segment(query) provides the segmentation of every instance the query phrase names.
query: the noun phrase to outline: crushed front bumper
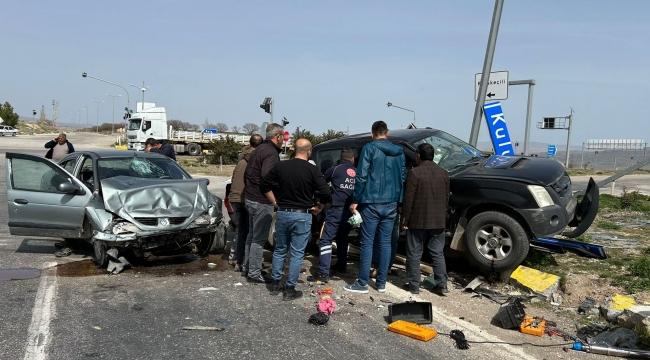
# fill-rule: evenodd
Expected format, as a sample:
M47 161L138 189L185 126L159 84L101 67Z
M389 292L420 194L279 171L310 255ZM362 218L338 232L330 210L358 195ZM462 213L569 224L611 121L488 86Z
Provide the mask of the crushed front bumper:
M180 230L166 231L142 231L135 233L114 234L110 232L94 231L93 240L104 241L110 246L123 247L136 247L145 250L153 249L169 245L177 245L181 247L193 242L198 236L208 233L218 233L224 225L223 220L214 224L206 226L196 226Z

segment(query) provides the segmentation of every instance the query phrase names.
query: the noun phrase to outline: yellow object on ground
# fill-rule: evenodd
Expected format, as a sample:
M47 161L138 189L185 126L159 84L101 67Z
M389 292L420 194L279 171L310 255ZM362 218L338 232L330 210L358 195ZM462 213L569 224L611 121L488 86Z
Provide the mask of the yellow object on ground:
M635 299L630 296L619 294L614 294L611 299L610 308L617 311L622 311L630 308L636 304Z
M510 278L527 288L537 293L547 296L547 297L557 290L560 278L556 275L547 273L520 265L511 275Z
M116 145L114 146L115 150L124 150L122 151L128 150L128 146L126 145Z
M401 334L418 340L425 341L425 342L430 340L437 336L437 333L435 329L419 325L418 324L402 320L398 320L388 325L388 329L389 331Z
M545 332L546 320L537 318L535 317L526 315L520 326L520 332L531 335L538 336L543 336Z

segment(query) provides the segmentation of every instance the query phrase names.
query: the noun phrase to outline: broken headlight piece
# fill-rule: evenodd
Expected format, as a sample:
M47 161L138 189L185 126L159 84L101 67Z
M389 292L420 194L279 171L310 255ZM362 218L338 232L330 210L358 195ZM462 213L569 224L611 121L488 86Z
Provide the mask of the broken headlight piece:
M112 233L115 235L127 233L133 233L137 232L138 228L133 224L125 221L124 222L120 222L114 225L112 229Z

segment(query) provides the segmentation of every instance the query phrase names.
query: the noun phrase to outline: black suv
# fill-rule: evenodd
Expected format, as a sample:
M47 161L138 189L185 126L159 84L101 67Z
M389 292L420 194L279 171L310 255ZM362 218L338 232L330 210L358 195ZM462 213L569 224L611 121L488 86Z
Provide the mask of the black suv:
M389 132L389 140L404 147L407 169L415 166L415 148L422 143L430 143L435 149L435 162L450 173L451 191L447 225L451 248L465 253L472 264L485 271L501 272L518 266L527 256L531 240L560 233L576 238L590 227L598 209L598 188L592 179L580 203L572 190L571 181L563 165L554 159L513 156L484 155L474 147L443 131L432 129L404 129ZM365 133L328 141L314 147L312 158L323 172L338 161L342 149L352 149L357 155L363 146L371 140L371 134Z

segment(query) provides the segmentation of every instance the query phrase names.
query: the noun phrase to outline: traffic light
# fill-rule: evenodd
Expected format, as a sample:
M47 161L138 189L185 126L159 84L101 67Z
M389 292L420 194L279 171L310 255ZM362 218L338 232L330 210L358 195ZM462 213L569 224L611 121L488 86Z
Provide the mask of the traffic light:
M266 97L263 102L264 103L260 104L260 108L261 108L267 113L271 113L272 111L272 98L270 97Z

